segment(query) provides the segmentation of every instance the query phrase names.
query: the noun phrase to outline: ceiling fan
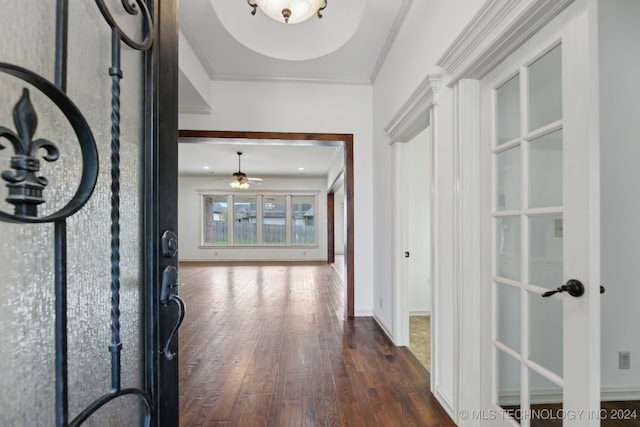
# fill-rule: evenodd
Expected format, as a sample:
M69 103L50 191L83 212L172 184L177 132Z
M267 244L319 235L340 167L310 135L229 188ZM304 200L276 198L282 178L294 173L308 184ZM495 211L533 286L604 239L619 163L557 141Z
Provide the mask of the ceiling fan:
M238 189L247 189L252 184L261 185L263 180L260 178L249 178L246 174L241 171L241 160L242 152L237 152L238 158L238 171L232 174L233 178L229 185L231 188Z

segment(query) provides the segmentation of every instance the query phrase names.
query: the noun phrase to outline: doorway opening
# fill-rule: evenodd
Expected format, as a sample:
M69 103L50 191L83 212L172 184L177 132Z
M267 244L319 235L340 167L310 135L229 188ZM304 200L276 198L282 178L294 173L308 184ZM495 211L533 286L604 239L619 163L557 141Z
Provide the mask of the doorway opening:
M223 131L181 130L179 136L181 143L209 143L213 140L228 140L230 144L236 144L240 146L249 140L262 142L266 145L279 146L305 146L314 147L331 146L343 148L343 171L339 173L327 192L327 209L333 209L334 194L343 190L345 211L344 220L345 225L344 234L344 277L346 298L345 313L347 317L354 317L354 174L353 167L354 159L352 134L293 133L273 132L245 132ZM327 220L327 262L332 263L335 259L335 217L333 213L328 211Z
M405 207L408 227L407 240L407 280L409 297L408 302L409 330L409 349L427 370L431 372L431 232L430 228L431 220L431 205L430 198L431 176L431 155L430 126L426 128L407 143L407 164L409 179L407 183L408 189Z

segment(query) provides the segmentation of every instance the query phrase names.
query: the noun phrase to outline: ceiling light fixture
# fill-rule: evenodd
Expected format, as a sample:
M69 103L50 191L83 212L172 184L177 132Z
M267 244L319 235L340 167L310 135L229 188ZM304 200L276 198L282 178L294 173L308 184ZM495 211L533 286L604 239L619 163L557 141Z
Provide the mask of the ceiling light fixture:
M238 172L233 173L233 179L230 183L230 187L234 189L243 189L241 190L248 189L250 186L249 181L245 173L241 172L241 165L240 160L243 153L241 152L237 152L238 158L238 163L239 165Z
M315 14L320 18L323 16L321 12L326 8L328 0L247 0L248 4L253 8L251 14L255 15L258 7L269 17L279 22L290 23L294 24L305 21Z

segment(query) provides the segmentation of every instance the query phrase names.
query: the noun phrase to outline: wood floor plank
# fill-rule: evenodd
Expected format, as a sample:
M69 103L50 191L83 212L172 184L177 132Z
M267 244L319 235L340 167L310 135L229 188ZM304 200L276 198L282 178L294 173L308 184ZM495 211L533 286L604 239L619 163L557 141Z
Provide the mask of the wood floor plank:
M321 263L302 264L261 262L252 264L230 263L181 263L180 268L180 292L187 305L187 312L180 334L180 398L182 426L365 426L450 426L454 425L430 394L428 373L411 353L392 344L372 318L345 319L343 283L339 272L331 266Z

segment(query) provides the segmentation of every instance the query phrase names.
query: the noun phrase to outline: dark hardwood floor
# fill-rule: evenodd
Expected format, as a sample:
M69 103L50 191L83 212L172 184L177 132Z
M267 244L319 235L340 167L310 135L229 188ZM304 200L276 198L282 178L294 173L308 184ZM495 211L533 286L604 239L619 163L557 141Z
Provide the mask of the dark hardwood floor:
M332 266L322 263L309 265L260 263L255 265L182 263L180 267L180 293L188 306L184 322L180 330L180 398L182 426L448 426L454 425L429 393L429 373L406 348L397 348L390 342L371 318L344 319L344 289L340 275Z

